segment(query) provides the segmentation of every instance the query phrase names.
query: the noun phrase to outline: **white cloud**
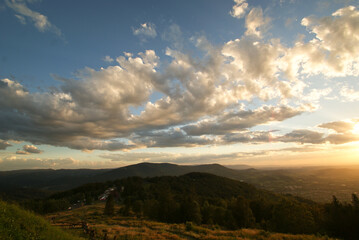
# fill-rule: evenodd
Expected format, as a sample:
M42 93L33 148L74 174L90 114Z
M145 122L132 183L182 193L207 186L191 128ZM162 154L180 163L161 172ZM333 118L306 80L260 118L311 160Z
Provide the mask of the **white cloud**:
M332 89L330 88L326 88L324 89L311 89L311 91L307 94L304 95L303 98L306 101L311 102L315 102L328 95L332 92Z
M356 75L358 69L356 49L359 44L359 38L349 39L340 29L336 32L331 23L342 26L355 36L357 31L354 27L359 15L355 8L350 7L336 11L334 15L322 19L306 18L303 22L316 37L307 42L299 41L292 47L283 46L278 39L266 40L257 36L262 36L262 27L266 22L260 9L253 9L247 18L247 26L253 19L252 33L226 43L221 46L213 46L203 35L193 39L201 57L194 57L180 49L166 49L166 61L165 65L153 50L147 50L137 55L128 52L117 58L113 65L99 70L88 68L78 71L74 79L57 78L61 83L56 90L40 92L30 92L21 84L9 79L0 79L0 137L3 141L12 140L28 141L34 144L48 144L89 151L97 149L114 151L150 147L188 147L227 144L239 142L266 142L271 137L276 141L303 143L343 142L342 136L331 136L327 139L322 133L306 130L297 130L282 136L277 136L269 131L251 131L253 127L275 121L283 121L303 113L315 110L312 103L329 94L331 89L310 89L310 84L305 81L308 75L322 74L328 76ZM333 53L340 65L351 65L341 69L333 68L329 60ZM331 30L338 43L331 41L325 32ZM142 112L135 114L130 111L135 107L140 107ZM151 95L160 93L160 99L151 101ZM259 102L262 107L254 107L249 101ZM339 36L346 47L340 45ZM262 101L270 101L266 107ZM143 28L151 28L146 23ZM341 94L350 94L343 90ZM355 138L349 136L346 140Z
M245 24L247 29L245 33L247 35L254 36L260 38L263 36L263 33L266 29L270 21L270 18L266 17L263 16L263 12L261 8L252 8L248 15L246 17Z
M359 56L357 53L359 50L359 13L355 6L348 6L333 13L331 17L324 17L319 19L314 17L302 18L302 25L304 26L316 36L309 43L297 43L295 47L292 50L298 62L295 71L300 73L299 68L302 68L302 74L323 74L330 77L338 77L351 75L354 76L359 76Z
M54 33L60 37L63 37L61 30L51 23L46 16L38 12L34 11L27 7L26 2L22 0L5 0L6 5L17 13L15 15L19 20L22 24L25 24L27 19L33 22L35 27L41 32L48 31L50 31Z
M107 55L103 58L103 61L110 63L114 62L114 59Z
M183 34L178 24L172 24L163 32L162 37L162 39L168 42L169 42L171 47L177 50L182 50L183 48L184 41Z
M24 145L23 148L23 150L19 150L15 153L18 154L38 154L44 152L36 147L37 146L31 145Z
M139 28L133 28L133 34L137 36L139 36L142 41L146 41L147 38L155 38L157 35L157 33L155 29L155 24L148 22L144 22L146 23L141 24Z
M353 102L354 101L359 101L359 91L357 91L354 89L347 86L343 86L345 87L342 87L340 91L340 95L347 101Z
M20 23L25 25L26 24L26 20L24 16L15 14L15 16L20 22Z
M230 12L230 15L234 17L239 19L243 17L245 17L244 16L246 12L248 7L248 2L247 4L246 0L234 0L235 4Z

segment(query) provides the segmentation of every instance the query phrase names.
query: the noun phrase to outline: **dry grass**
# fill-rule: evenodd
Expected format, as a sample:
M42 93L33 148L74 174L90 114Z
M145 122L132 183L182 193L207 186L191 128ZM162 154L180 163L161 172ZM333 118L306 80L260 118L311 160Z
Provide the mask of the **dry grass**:
M87 206L70 211L61 212L45 216L52 224L65 228L69 228L70 231L79 236L90 238L90 233L85 234L80 224L83 221L87 222L89 227L93 232L95 236L93 239L104 239L105 234L109 240L115 239L142 240L153 240L151 239L161 240L170 239L175 240L196 239L213 240L217 239L224 240L245 240L250 239L263 240L267 239L272 240L325 240L331 238L325 237L320 237L312 235L297 235L273 233L255 229L244 229L233 231L224 230L211 226L198 226L191 224L169 224L131 217L123 217L118 214L114 216L110 217L103 215L104 204L98 204ZM120 209L117 207L116 212Z

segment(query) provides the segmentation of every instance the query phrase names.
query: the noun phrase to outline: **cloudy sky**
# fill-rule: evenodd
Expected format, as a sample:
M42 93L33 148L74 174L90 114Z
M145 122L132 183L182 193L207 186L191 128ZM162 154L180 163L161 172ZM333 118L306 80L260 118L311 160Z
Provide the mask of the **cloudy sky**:
M199 164L206 163L264 165L323 165L359 163L359 0L220 0L170 1L166 0L110 1L80 0L76 1L2 0L0 7L0 170L35 168L102 168L117 167L140 162L169 162L181 164Z

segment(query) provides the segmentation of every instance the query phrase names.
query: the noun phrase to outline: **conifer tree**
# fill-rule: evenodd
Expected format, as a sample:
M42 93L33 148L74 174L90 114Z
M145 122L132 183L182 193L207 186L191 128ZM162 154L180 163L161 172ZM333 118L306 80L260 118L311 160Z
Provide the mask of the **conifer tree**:
M105 207L104 214L110 216L114 215L114 208L115 204L114 197L111 193L107 199Z

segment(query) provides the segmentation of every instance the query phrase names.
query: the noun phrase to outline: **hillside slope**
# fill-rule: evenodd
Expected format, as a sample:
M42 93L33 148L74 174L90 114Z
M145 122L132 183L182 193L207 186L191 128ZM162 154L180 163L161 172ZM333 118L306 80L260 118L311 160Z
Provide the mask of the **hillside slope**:
M20 208L16 206L0 201L0 239L5 240L20 240L24 239L55 240L79 240L83 238L73 236L59 229L52 226L44 219Z
M153 240L164 240L168 239L185 240L243 240L331 240L332 238L310 235L296 235L276 233L266 231L257 229L225 230L217 226L201 225L197 225L189 223L185 224L174 224L159 222L141 218L131 217L125 217L118 214L114 216L107 216L103 214L104 208L104 203L87 206L70 211L59 212L55 214L50 214L46 216L49 220L56 218L52 224L59 226L64 226L79 222L85 217L90 229L95 230L97 239L104 239L104 233L107 234L108 239L120 239ZM116 212L120 211L120 207L116 205ZM76 230L71 230L76 234Z
M89 184L64 192L53 195L49 200L56 201L66 201L73 204L85 198L95 200L107 189L117 189L113 193L118 202L122 204L121 214L125 216L143 216L155 220L174 223L183 223L190 221L200 224L216 224L231 229L236 229L244 227L258 227L277 232L296 233L314 233L319 226L317 221L313 218L316 214L316 203L304 199L280 195L256 188L249 184L231 179L222 177L207 173L190 173L180 176L165 176L149 178L131 177L103 183Z

